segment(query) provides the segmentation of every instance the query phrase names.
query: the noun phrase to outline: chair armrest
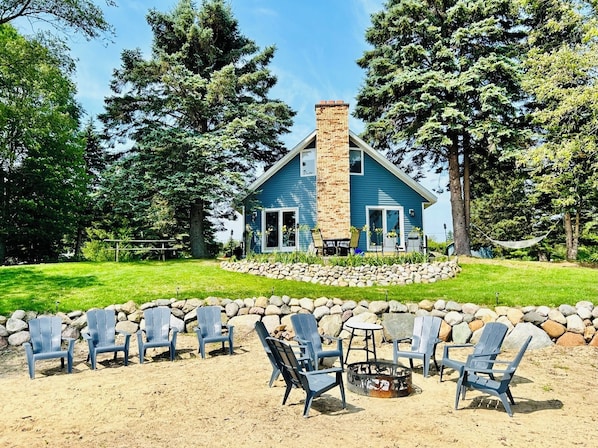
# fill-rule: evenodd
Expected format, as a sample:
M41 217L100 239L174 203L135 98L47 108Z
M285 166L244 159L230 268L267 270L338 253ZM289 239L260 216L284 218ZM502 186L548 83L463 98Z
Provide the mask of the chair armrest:
M339 367L333 367L335 368L331 368L318 370L303 372L302 373L306 375L310 375L325 374L343 372L343 369Z
M393 339L393 342L402 343L410 343L412 342L412 338L410 337L403 337L405 338Z
M89 341L90 339L91 341L91 337L89 333L83 332L82 331L81 335L84 339Z
M458 348L469 348L474 346L475 345L469 343L465 343L463 344L455 344L445 345L443 351L443 358L448 358L449 356L449 349Z

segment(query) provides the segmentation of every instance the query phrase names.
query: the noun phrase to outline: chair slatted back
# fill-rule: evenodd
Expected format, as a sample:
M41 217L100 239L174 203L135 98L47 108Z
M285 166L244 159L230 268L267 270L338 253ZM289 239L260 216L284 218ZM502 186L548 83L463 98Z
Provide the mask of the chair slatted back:
M305 377L306 376L300 374L303 370L302 366L300 365L290 344L279 339L268 337L267 342L282 374L288 384L292 384L294 387L301 388L305 390L309 390L309 386Z
M29 320L29 329L33 353L45 353L59 351L61 350L62 330L62 320L58 317L40 317L40 318Z
M291 315L291 322L296 335L298 339L311 343L312 346L315 352L322 351L322 344L321 335L319 334L317 321L312 313L303 313Z
M148 342L159 341L169 341L170 324L171 310L167 307L156 307L147 309L144 312L146 337Z
M479 361L485 358L491 360L496 359L506 335L508 328L506 325L498 322L488 322L484 327L479 340L475 345L472 354L476 356L477 361L472 364L479 368L492 368L492 364L487 362Z
M222 336L222 331L221 308L218 306L204 306L197 309L198 326L201 328L201 333L203 337Z
M116 333L115 327L116 323L116 318L114 310L95 309L87 312L88 329L91 339L95 346L114 345L115 341Z
M438 336L440 331L441 322L442 322L440 318L433 316L419 316L414 319L414 326L411 349L415 352L426 353L430 351L432 347L436 345Z

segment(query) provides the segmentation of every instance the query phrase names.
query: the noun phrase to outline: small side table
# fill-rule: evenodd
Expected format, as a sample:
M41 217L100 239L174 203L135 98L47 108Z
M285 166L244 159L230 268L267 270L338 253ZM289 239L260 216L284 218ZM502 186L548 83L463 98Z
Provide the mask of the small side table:
M351 350L364 350L366 353L366 361L369 362L369 356L371 352L375 363L377 360L374 331L378 330L382 330L383 326L379 324L364 322L353 322L351 323L346 323L345 326L351 330L351 334L347 351L345 358L345 364L348 364L349 354ZM352 343L356 330L361 330L365 332L364 347L352 347ZM369 342L371 339L372 345L370 349Z

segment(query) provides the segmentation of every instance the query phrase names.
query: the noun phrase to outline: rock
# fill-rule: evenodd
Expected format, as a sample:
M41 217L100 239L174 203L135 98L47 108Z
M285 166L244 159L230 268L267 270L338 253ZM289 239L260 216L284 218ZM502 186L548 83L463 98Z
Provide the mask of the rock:
M228 318L232 318L238 314L240 308L238 303L234 302L230 302L232 303L228 303L225 307L225 313Z
M5 326L7 331L11 334L19 332L28 329L28 324L23 320L16 318L11 316L7 321ZM25 316L24 312L23 314L23 318ZM16 313L16 311L13 315L14 316Z
M472 335L472 332L467 323L462 322L452 327L452 342L454 343L461 344L469 342Z
M566 332L566 327L559 323L551 320L546 320L540 327L547 333L550 338L555 339L559 337Z
M120 310L121 311L127 314L130 314L137 310L137 306L135 302L131 300L124 303L126 304L121 305Z
M416 316L406 313L400 313L396 314L392 313L387 313L382 316L382 321L384 336L385 340L389 341L391 340L409 337L413 335L414 320Z
M529 323L521 323L515 326L515 327L505 338L502 348L505 350L519 350L529 335L533 337L528 347L528 350L540 349L554 345L548 336L543 330L528 322Z
M464 321L463 320L463 315L460 313L456 311L450 311L444 316L444 320L451 326L454 326L459 324Z
M530 322L534 324L535 325L539 325L544 322L547 318L548 317L544 316L536 311L532 311L525 313L523 316L523 321L526 322Z
M421 310L424 310L429 312L433 310L434 308L434 304L432 301L428 300L423 300L418 303L420 311Z
M14 311L10 317L10 318L18 320L25 320L26 314L27 313L23 310L17 310L15 311Z
M446 304L446 308L445 306L446 311L454 311L461 312L463 308L462 305L454 301L448 301Z
M558 307L558 310L566 317L570 315L576 314L577 311L576 308L566 304L563 304Z
M258 315L247 314L249 315L238 316L234 316L228 321L228 325L234 326L234 339L237 340L237 338L242 339L246 337L254 331L255 331L255 322L260 320L260 316ZM278 319L278 316L272 316L277 319Z
M303 298L299 300L299 304L301 307L309 312L313 312L314 308L314 301L311 299L307 298Z
M279 316L275 315L271 315L269 316L265 316L262 318L262 322L270 334L273 334L275 329L281 325L281 320ZM255 328L255 319L248 319L246 324L245 322L244 325L245 325L252 322Z
M179 332L184 332L185 330L185 324L184 320L178 317L177 317L173 314L171 314L170 319L170 326L171 328L176 330Z
M19 331L10 335L7 339L9 345L14 346L20 346L25 343L30 341L30 335L28 331Z
M473 334L484 326L484 322L481 320L474 320L470 322L469 323L468 325Z
M577 333L574 333L567 331L561 337L560 336L556 342L557 345L562 346L570 347L575 346L580 346L585 345L585 341L582 335Z
M551 309L548 314L548 319L552 320L560 324L565 325L567 324L566 318L559 310L555 309Z
M261 297L256 298L255 302L253 306L266 309L265 308L268 306L269 302L268 298L267 298L264 296L259 296Z
M462 306L462 312L466 314L468 314L475 315L480 308L478 305L470 303L467 303Z
M125 321L121 321L116 323L116 331L118 332L122 332L131 334L131 335L135 333L139 330L139 326L137 323L126 320Z
M321 330L323 334L331 336L336 337L341 333L343 326L342 318L340 314L329 315L325 315L319 320L318 325Z
M265 310L264 314L267 315L280 315L282 314L281 310L278 306L274 305L268 305Z
M443 320L442 322L441 320L441 325L438 338L445 342L450 340L452 329L452 327L447 323Z
M330 314L330 308L324 305L325 306L319 306L314 309L312 314L313 314L317 321L319 321L322 317Z
M518 309L513 308L509 308L507 311L506 316L510 322L513 326L523 321L523 317L524 315L522 311Z
M388 311L389 307L389 306L388 302L384 301L373 301L369 303L369 311L375 314L380 315Z
M578 314L571 314L566 317L567 323L567 332L577 333L578 334L583 335L585 329L585 325L583 321Z

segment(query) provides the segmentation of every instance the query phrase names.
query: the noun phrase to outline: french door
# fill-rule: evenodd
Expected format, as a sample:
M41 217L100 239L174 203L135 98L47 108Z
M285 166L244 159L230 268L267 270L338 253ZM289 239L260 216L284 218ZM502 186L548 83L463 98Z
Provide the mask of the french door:
M377 251L392 252L396 250L404 250L403 210L403 207L367 207L366 211L368 218L368 251Z
M276 252L293 251L297 249L297 209L266 209L263 213L262 243L264 252Z

